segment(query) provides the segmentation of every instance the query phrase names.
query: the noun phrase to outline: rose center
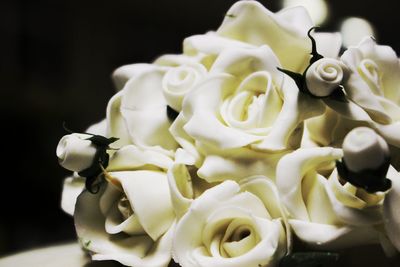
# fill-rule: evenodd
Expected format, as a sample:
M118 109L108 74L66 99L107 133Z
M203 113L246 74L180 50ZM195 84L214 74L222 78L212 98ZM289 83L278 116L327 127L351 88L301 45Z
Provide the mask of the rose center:
M245 131L252 134L260 135L264 135L269 131L268 129L275 121L282 107L283 102L277 90L269 72L261 71L250 75L244 80L241 83L232 94L226 97L220 108L221 116L227 126Z
M118 209L124 220L128 219L128 218L134 213L132 209L129 200L125 197L127 196L124 196L119 200L118 205Z
M240 224L245 222L240 219L234 219L228 226L220 244L220 254L224 257L237 257L242 255L246 253L256 246L258 242L258 238L251 226L247 224Z

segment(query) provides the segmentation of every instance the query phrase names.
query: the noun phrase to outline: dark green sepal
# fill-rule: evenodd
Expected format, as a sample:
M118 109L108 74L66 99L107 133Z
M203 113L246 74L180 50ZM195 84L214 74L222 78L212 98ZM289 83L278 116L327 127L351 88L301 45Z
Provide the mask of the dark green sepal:
M339 259L339 254L330 252L297 252L285 256L281 260L278 267L322 267L326 264L337 262Z
M303 93L305 93L311 95L311 94L306 86L305 72L304 74L301 74L277 67L278 70L291 77L295 82L299 90ZM307 70L309 68L308 66Z
M380 191L386 191L391 188L392 183L391 180L386 178L387 173L390 165L390 157L387 157L384 162L378 168L374 169L366 169L358 172L354 172L349 170L344 160L340 161L336 161L336 165L338 173L341 179L342 179L357 187L365 189L368 193L374 193Z
M78 173L79 176L86 178L85 185L86 188L90 193L95 194L99 191L99 185L103 182L102 175L103 169L107 168L109 161L109 156L107 152L109 145L120 139L113 137L109 138L99 135L93 135L89 138L88 138L96 148L96 153L93 160L92 165L86 169Z
M332 100L345 103L348 103L349 101L346 96L344 92L342 87L340 86L339 86L335 89L334 89L330 95L326 97L322 97L324 98L328 98L327 97Z
M311 31L312 31L319 28L317 27L312 27L307 33L308 36L311 41L312 45L312 50L310 54L312 55L312 56L310 60L309 66L311 66L314 62L318 61L318 60L323 58L323 56L317 52L317 48L315 39L311 36Z
M168 104L167 106L167 110L166 108L167 115L170 121L172 122L176 119L179 114L179 112L175 110L171 107Z
M89 138L86 139L89 140L97 147L107 147L112 143L120 139L118 138L113 137L109 138L99 135L93 135Z

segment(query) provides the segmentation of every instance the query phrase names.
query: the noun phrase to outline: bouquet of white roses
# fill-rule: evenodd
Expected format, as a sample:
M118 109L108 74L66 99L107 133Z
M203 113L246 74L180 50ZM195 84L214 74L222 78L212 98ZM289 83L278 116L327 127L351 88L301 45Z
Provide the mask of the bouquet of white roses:
M151 64L134 64L121 67L114 72L113 78L118 91L108 103L106 118L83 133L72 133L63 137L56 150L62 166L75 173L64 182L62 208L74 216L76 231L82 247L96 260L114 260L128 266L143 267L167 266L172 260L183 267L234 267L293 266L293 262L305 264L338 259L336 254L316 251L332 251L365 244L380 244L389 256L400 250L400 176L396 169L400 167L400 65L396 54L390 47L377 45L373 38L367 36L357 47L350 47L340 55L342 37L337 33L315 32L309 16L302 7L285 9L273 14L256 1L239 1L229 10L217 31L189 37L183 41L183 54L161 56ZM311 253L297 253L293 240L301 242Z

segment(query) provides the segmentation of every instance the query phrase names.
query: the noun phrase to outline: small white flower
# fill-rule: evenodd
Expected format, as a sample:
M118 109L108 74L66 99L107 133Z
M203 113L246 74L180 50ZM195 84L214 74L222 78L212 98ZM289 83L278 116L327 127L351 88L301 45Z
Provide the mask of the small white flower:
M92 135L72 133L74 134L66 135L61 138L57 147L56 152L60 165L66 169L76 172L79 172L84 170L91 166L97 150L95 146L92 141L88 140Z
M385 162L389 156L389 149L387 144L383 138L379 135L372 129L367 127L359 127L352 130L345 138L343 144L344 160L349 170L356 172L367 169L375 169L382 165L381 164Z
M325 97L330 95L334 90L338 88L347 77L348 73L347 67L343 63L338 60L330 58L322 58L312 64L309 68L306 73L306 83L310 93L316 96L321 97Z

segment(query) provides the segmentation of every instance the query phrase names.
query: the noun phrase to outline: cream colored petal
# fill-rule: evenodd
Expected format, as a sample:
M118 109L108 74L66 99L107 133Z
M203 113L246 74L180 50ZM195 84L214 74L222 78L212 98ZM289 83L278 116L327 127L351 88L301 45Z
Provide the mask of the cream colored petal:
M169 168L173 163L172 159L164 154L160 153L156 151L145 149L140 148L133 145L129 145L121 148L111 157L107 171L116 171L133 170L147 165L151 165L165 170Z
M264 45L257 48L234 48L223 51L218 57L210 70L210 73L227 73L239 78L242 79L255 72L260 71L268 71L272 78L276 87L280 88L283 80L283 74L276 69L280 66L280 62L270 47Z
M361 77L357 75L350 75L350 76L347 82L345 82L344 87L347 94L350 99L364 109L369 115L372 119L378 122L387 124L391 122L391 118L387 115L384 109L375 96L371 91L369 87Z
M329 164L342 157L342 151L339 149L335 149L328 147L321 148L299 149L285 156L279 161L276 172L276 181L277 187L281 195L282 200L292 217L300 220L308 221L309 217L306 205L304 202L302 192L302 181L304 176L308 171L312 171L324 164Z
M342 45L342 38L341 34L337 32L335 33L317 32L313 34L313 36L316 41L318 53L322 55L327 58L334 58L336 59L339 55L340 50Z
M299 90L292 79L285 75L285 79L282 88L281 88L283 96L283 104L282 109L274 123L271 130L265 138L260 143L252 145L253 148L265 151L276 151L288 149L294 149L300 146L302 131L302 123L305 119L322 114L324 111L324 106L321 102L299 93Z
M162 92L162 79L166 70L161 67L153 66L153 68L142 72L131 79L126 84L122 92L121 109L120 111L125 121L126 126L133 143L145 147L160 147L169 150L174 150L178 146L168 130L171 124L166 112L167 104Z
M69 177L65 179L63 183L63 187L61 199L61 207L63 211L72 216L73 216L75 208L75 204L78 197L84 189L85 187L85 179L81 177Z
M184 151L188 156L189 157L185 159L185 163L188 159L190 160L189 165L194 164L198 165L198 164L201 160L201 156L196 148L194 139L185 131L183 127L187 122L187 121L182 112L181 112L172 124L169 130L171 134L179 145L181 146ZM182 153L184 152L179 152Z
M273 181L268 178L264 176L250 176L250 177L243 179L239 183L242 191L250 192L256 196L261 200L268 211L272 218L276 219L277 218L285 218L285 213L279 195L279 193Z
M183 49L185 54L193 55L197 53L202 53L217 56L223 51L230 48L252 48L256 47L247 43L219 36L214 32L208 32L207 34L199 35L195 35L188 37L184 40Z
M398 121L391 124L386 125L376 124L374 125L379 133L388 143L397 147L400 147L400 138L398 132L399 134L400 128L400 121Z
M190 174L184 164L174 164L168 171L167 175L168 179L169 186L171 194L171 200L173 205L174 211L177 217L178 218L182 217L186 212L190 206L194 198L193 186Z
M287 153L287 151L280 153L258 153L246 148L241 148L234 151L226 150L227 154L220 155L208 153L198 172L198 175L209 182L223 181L228 179L233 180L239 180L245 177L256 175L264 175L273 178L275 177L275 168L277 163L282 156ZM231 156L228 152L232 152Z
M125 233L131 235L142 235L146 234L137 217L138 216L132 215L125 220L121 220L121 214L115 204L112 209L111 208L106 216L105 227L105 229L107 233L112 234Z
M135 264L145 257L155 244L151 238L145 235L129 236L122 238L110 238L110 235L105 232L104 227L105 219L99 208L99 199L104 191L104 187L96 194L92 194L86 191L85 191L78 197L74 216L76 231L82 246L93 254L93 259L101 260L104 259L111 259L118 260L126 258L130 258L130 262L126 261L120 262L127 265ZM165 261L169 263L169 258ZM165 266L168 264L160 265L161 266ZM107 254L107 258L103 256ZM96 255L99 255L98 259Z
M310 221L315 223L328 224L334 225L335 224L342 224L338 220L336 215L334 211L326 190L327 183L326 178L321 175L317 174L313 171L311 171L304 176L302 183L302 193L303 197L308 213Z
M121 191L119 187L114 186L114 184L108 184L101 195L99 201L99 208L104 217L105 216L106 216L115 203L120 199L123 192Z
M168 54L158 57L154 62L154 64L162 66L171 67L178 67L182 65L189 65L189 66L198 64L199 63L197 58L195 57L182 54Z
M157 241L150 249L144 257L138 257L134 254L110 253L105 253L103 254L99 253L92 256L92 260L115 260L127 266L144 267L167 267L171 260L171 250L173 234L174 230L174 226L170 226L172 227L161 237Z
M108 120L104 119L99 122L94 124L87 128L85 132L88 133L98 135L107 136L107 121Z
M304 8L300 7L285 9L275 14L263 7L262 4L255 1L240 1L233 5L227 13L230 16L226 16L217 33L222 36L238 40L256 45L261 45L265 44L272 48L274 52L278 57L284 68L294 71L302 71L305 63L309 57L310 40L305 36L307 32L312 26L311 19Z
M152 68L150 64L132 64L128 65L125 65L118 68L113 72L112 77L114 84L115 87L118 91L123 89L123 88L128 80L133 77L144 71L148 70Z
M126 125L120 111L121 102L123 94L123 91L121 91L116 94L109 100L106 113L106 117L107 125L106 130L107 136L119 138L113 145L117 148L126 145L133 143L130 136Z
M400 206L400 176L398 172L392 168L390 168L388 174L388 178L390 178L392 182L392 189L388 193L385 198L383 208L384 222L387 235L393 244L397 249L400 253L400 212L399 214Z
M119 181L138 219L148 235L155 241L167 231L170 227L175 218L172 205L167 178L165 173L154 171L124 171L120 172L113 172L109 174Z

